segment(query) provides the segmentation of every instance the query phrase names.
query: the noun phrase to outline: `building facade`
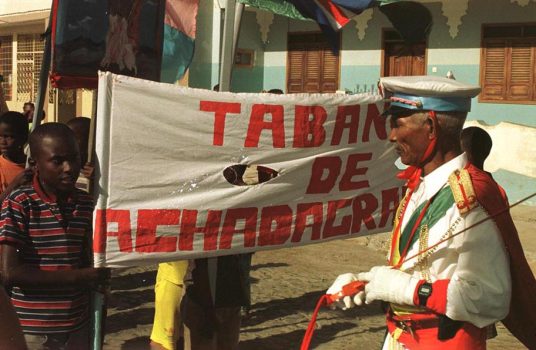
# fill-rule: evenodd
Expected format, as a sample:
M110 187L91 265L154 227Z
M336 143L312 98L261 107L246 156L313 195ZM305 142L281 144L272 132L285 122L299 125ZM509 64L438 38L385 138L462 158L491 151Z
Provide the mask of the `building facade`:
M236 60L232 74L231 92L258 92L275 88L281 89L287 93L316 92L376 93L378 77L394 75L432 75L445 76L450 72L460 81L482 86L482 93L474 99L467 125L479 125L492 134L495 144L486 166L509 192L511 202L520 199L536 188L536 156L525 152L536 143L536 0L418 0L431 11L433 23L427 40L410 46L404 44L386 17L377 9L368 9L344 27L340 34L340 51L334 56L315 22L297 20L247 7L242 16ZM209 88L218 83L220 35L223 26L221 10L223 1L200 0L196 53L190 71L190 87ZM528 202L536 205L536 199Z
M506 189L512 201L522 198L536 187L536 157L529 151L536 143L536 0L418 0L431 11L433 23L427 40L410 46L405 45L384 15L377 9L366 10L340 31L340 51L335 55L314 21L296 20L253 8L246 8L242 17L231 87L233 92L259 92L279 88L287 93L316 92L376 93L378 77L393 75L417 75L421 74L445 76L450 72L460 81L482 86L483 91L473 102L468 124L479 125L492 134L495 144L486 166ZM0 5L0 72L4 77L3 87L10 110L21 110L25 101L35 102L44 43L40 36L47 28L51 0L1 0ZM185 83L192 87L210 89L218 83L224 0L200 0L197 22L196 52ZM48 89L45 107L48 121L65 121L76 115L90 116L91 112L91 95L89 91ZM536 205L536 199L528 203Z
M1 0L0 5L0 74L3 78L2 86L9 110L21 111L25 102L36 102L39 85L39 76L42 62L45 43L42 35L46 30L49 23L51 0ZM60 90L48 88L44 108L47 121L65 121L75 116L91 116L91 92L80 90Z

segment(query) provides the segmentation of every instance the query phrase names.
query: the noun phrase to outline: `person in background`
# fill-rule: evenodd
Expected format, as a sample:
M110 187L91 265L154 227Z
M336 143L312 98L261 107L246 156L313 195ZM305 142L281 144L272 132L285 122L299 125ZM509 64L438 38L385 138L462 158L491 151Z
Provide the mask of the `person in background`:
M24 147L28 138L28 123L22 113L10 111L0 116L0 149L1 153L0 160L0 200L3 200L10 192L24 183L28 183L32 176L30 168L25 172L26 156L24 152Z
M90 193L90 183L93 178L94 167L88 160L89 151L88 149L91 119L86 117L75 117L67 121L66 125L73 131L79 147L82 167L79 178L77 180L77 187Z
M492 147L492 140L489 134L484 129L477 127L467 127L462 130L461 137L461 148L467 155L469 162L476 166L476 167L484 171L484 163L491 151Z
M33 121L33 116L35 111L35 107L34 103L30 102L25 102L23 106L23 113L26 118L27 121L30 125Z
M493 179L492 173L484 170L484 163L491 151L493 143L491 137L484 129L477 127L469 127L462 130L461 137L461 148L467 155L469 162L487 174ZM505 189L497 183L500 192L504 200L508 203L508 200Z
M156 278L155 289L155 308L154 321L150 338L151 340L151 349L158 350L174 350L178 348L177 343L180 342L180 332L181 324L180 305L184 291L184 278L188 268L188 261L184 260L159 264Z
M250 306L250 292L249 275L251 263L251 254L238 254L211 258L191 259L185 279L186 290L181 305L181 315L184 331L184 350L235 350L238 346L241 320L241 308ZM210 281L210 266L214 262L216 272L214 291L212 289ZM214 86L213 91L219 91L219 84ZM214 293L214 300L211 294Z
M80 168L80 155L74 134L66 125L58 123L46 123L37 127L30 136L29 142L35 174L31 185L23 186L15 190L4 200L0 214L0 265L4 286L10 290L12 303L17 306L16 310L29 350L63 349L68 350L80 350L89 349L89 291L107 282L110 277L110 269L90 267L91 248L89 244L92 233L91 222L93 203L90 196L75 187Z

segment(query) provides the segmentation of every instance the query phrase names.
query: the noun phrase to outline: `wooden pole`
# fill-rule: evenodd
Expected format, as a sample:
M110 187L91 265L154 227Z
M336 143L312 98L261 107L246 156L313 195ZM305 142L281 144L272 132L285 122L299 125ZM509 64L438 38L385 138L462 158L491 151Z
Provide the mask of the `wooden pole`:
M106 303L105 294L98 291L92 291L92 321L93 337L91 345L92 350L101 350L103 337L102 326L104 323L105 311ZM98 90L96 89L92 91L92 111L89 134L88 137L88 157L87 162L93 166L94 161L95 135L97 120L97 104ZM89 180L88 190L91 194L95 193L94 186L94 180L92 176Z

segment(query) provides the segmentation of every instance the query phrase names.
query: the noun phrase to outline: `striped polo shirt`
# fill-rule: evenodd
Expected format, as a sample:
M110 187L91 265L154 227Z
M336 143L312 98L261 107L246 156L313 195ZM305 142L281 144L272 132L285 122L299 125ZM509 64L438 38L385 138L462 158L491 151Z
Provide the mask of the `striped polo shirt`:
M77 269L88 263L88 250L86 249L91 232L91 221L93 205L91 198L87 193L77 189L61 208L54 198L47 196L42 190L36 178L31 186L23 187L12 192L3 202L0 217L0 244L11 244L19 250L19 257L23 264L31 265L38 269L50 271ZM14 285L11 291L11 299L19 318L24 333L34 334L71 332L83 326L88 320L88 306L89 294L87 289L78 287L48 288L22 287Z

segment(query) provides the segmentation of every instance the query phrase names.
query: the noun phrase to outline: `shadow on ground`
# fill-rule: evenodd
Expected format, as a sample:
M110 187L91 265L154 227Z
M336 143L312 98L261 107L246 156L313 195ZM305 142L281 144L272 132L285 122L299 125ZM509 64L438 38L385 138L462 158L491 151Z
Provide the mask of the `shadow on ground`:
M312 314L318 300L326 292L322 290L320 291L310 292L294 298L276 299L265 302L257 303L253 304L250 310L249 315L242 323L243 327L251 327L261 324L270 320L283 318L289 315L299 313L308 313ZM337 317L344 318L354 319L358 317L364 317L384 314L378 304L374 303L365 307L356 308L342 312L342 310L331 310L324 308L322 312L328 312L336 315Z
M266 337L253 339L240 342L239 347L240 350L249 350L253 349L258 350L293 349L298 349L303 339L305 329L303 330L296 330L286 333L274 334ZM315 331L313 339L311 343L311 348L328 341L334 338L339 332L357 327L354 323L348 322L341 322L324 326L321 328Z
M155 284L156 276L156 270L152 270L150 271L146 271L133 274L125 274L117 276L113 276L111 280L111 286L112 290L128 290L137 289L143 287L152 286Z
M153 323L154 313L154 308L144 308L140 307L132 310L116 313L108 316L106 322L106 333L107 335L125 330L134 328L139 325L147 325Z

